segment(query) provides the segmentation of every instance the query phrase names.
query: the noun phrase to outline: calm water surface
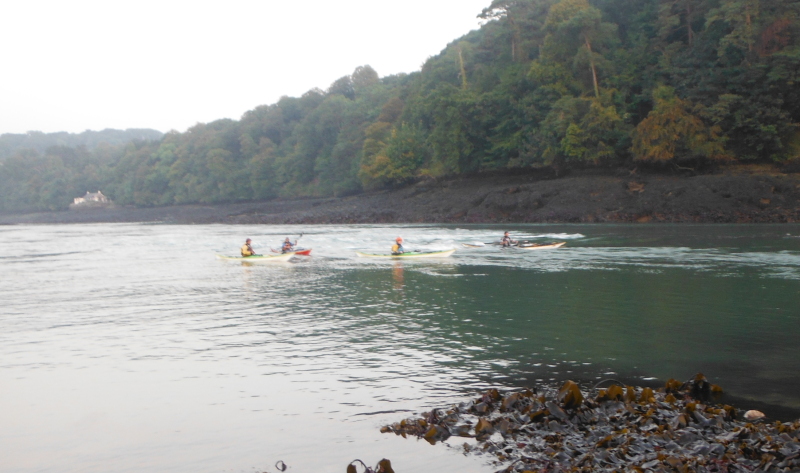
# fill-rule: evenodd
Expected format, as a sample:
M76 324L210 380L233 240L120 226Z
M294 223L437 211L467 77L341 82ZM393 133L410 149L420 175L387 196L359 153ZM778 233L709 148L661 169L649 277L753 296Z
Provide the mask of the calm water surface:
M357 457L372 465L385 456L399 473L426 471L491 472L488 458L463 456L457 449L464 439L454 439L452 448L378 433L381 426L429 409L461 401L490 386L513 388L572 378L588 386L608 377L646 385L703 372L738 402L791 414L800 411L800 226L633 226L528 225L508 227L515 236L539 241L566 240L568 245L558 250L532 251L463 248L460 243L496 240L505 228L486 226L186 226L109 224L92 225L0 227L0 472L263 472L282 459L294 472L338 472ZM235 254L247 236L261 252L302 231L301 245L313 248L313 256L282 264L250 266L217 260L215 253ZM400 234L409 249L459 248L452 258L424 261L359 260L354 249L385 251Z

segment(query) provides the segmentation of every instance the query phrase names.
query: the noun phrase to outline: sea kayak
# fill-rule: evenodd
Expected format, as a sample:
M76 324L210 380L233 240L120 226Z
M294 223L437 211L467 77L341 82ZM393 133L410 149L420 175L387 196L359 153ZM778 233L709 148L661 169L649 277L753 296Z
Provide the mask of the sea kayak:
M296 255L309 256L312 250L313 249L309 249L299 248L294 251L295 256Z
M376 254L357 252L356 253L359 257L380 258L393 258L397 259L410 258L425 258L448 257L452 255L455 251L455 249L449 249L451 250L424 252L407 252L398 255L386 254Z
M566 244L566 242L553 242L555 243L543 244L521 244L517 246L520 249L529 250L552 249L558 248Z
M229 261L238 261L248 263L262 263L285 262L291 259L296 254L294 252L275 255L260 255L243 257L241 256L233 256L217 255L218 258Z

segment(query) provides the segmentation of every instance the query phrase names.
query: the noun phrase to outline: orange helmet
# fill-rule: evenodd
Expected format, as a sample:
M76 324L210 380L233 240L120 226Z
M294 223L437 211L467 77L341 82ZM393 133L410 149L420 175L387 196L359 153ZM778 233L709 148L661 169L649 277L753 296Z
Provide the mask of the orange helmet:
M402 237L397 237L396 240L396 242L401 242L403 241Z

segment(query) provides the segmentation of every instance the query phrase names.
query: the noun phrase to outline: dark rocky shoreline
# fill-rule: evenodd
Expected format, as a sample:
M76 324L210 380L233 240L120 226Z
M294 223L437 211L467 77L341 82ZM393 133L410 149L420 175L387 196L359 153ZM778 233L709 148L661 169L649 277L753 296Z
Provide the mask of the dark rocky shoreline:
M575 171L565 176L554 176L550 171L488 174L443 180L426 180L401 189L337 198L305 199L210 205L191 205L150 208L119 207L99 209L0 215L0 224L108 223L113 222L155 222L177 224L338 224L361 223L584 223L599 222L730 223L783 223L800 222L800 174L783 172L771 166L738 166L708 174L692 175L651 174L627 170L609 171Z
M522 391L502 393L493 388L477 399L423 413L420 417L406 419L383 428L382 432L423 438L432 444L459 437L473 441L462 444L465 454L487 455L499 469L497 473L629 471L678 472L792 472L800 470L800 422L767 421L763 413L755 410L744 411L716 402L723 389L709 383L705 376L699 374L685 383L670 379L660 388L626 386L613 380L603 387L582 388L569 380L558 389L544 386Z

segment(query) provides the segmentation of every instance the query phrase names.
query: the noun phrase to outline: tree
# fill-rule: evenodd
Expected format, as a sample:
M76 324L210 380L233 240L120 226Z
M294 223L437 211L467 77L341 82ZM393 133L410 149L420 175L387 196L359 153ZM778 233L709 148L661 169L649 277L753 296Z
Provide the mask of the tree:
M485 8L477 17L486 20L504 20L508 23L511 34L510 50L512 61L517 61L519 54L518 52L521 41L521 33L520 28L515 19L514 8L523 2L520 0L494 0L489 7Z
M593 50L593 44L611 41L616 31L615 25L603 22L601 11L590 5L587 0L561 0L550 8L545 25L552 35L548 42L551 49L555 50L559 48L558 43L565 44L567 48L577 39L583 44L574 54L573 59L574 63L587 63L591 74L594 93L596 97L600 97L598 78L596 63L604 58Z
M679 41L684 41L691 49L694 45L696 33L694 27L703 25L703 18L708 9L708 5L707 0L660 0L658 25L660 38L668 43Z
M279 183L277 177L275 166L275 157L276 149L274 144L268 137L262 137L259 145L259 149L258 153L251 157L248 163L248 175L254 199L261 200L270 199L278 196Z
M380 79L377 72L369 65L358 66L350 77L353 89L355 95L360 95L365 93L380 83Z
M383 126L371 127L371 137L388 140L387 146L380 152L364 161L359 172L359 176L365 188L374 188L406 184L416 177L420 168L429 158L429 151L424 142L424 135L419 127L403 123L397 128L392 128L389 136L384 138L385 131Z
M327 92L328 95L341 95L351 100L355 100L355 89L352 80L350 76L343 76L332 83Z
M731 47L752 53L756 40L756 21L760 11L760 0L726 0L710 11L706 19L707 26L718 21L728 24L729 32L719 42L718 53L719 57L725 55L727 48Z
M645 119L637 126L634 134L633 151L636 160L663 162L696 157L713 158L721 157L724 153L723 143L719 135L720 130L716 127L709 127L694 113L691 103L676 97L674 89L662 85L654 91L655 106Z

